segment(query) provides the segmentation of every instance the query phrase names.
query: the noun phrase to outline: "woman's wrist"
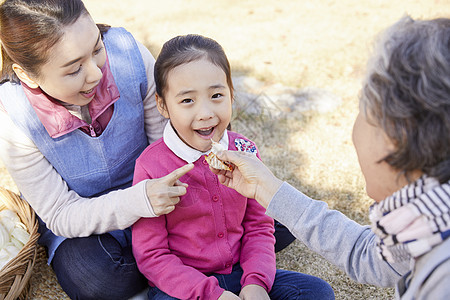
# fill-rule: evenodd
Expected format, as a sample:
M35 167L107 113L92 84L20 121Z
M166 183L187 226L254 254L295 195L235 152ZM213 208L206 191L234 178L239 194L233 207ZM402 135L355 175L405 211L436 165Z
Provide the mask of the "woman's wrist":
M272 199L279 189L283 183L283 181L279 179L272 174L270 174L271 176L263 183L258 185L258 186L255 193L255 199L265 208L267 208L270 203Z

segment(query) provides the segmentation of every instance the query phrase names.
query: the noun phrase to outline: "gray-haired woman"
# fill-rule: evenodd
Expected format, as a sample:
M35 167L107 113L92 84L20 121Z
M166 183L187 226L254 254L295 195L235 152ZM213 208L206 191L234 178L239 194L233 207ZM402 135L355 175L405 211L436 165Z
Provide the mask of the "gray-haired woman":
M368 66L367 76L361 93L360 110L353 129L353 140L366 184L367 194L376 201L370 208L372 228L358 224L336 211L328 209L324 202L313 200L274 176L260 161L243 153L225 151L218 155L221 159L232 162L236 167L232 172L215 170L222 183L259 202L268 209L266 213L285 225L310 248L347 272L349 276L359 282L385 286L396 286L396 297L403 299L449 299L450 292L450 183L450 19L416 20L406 17L386 30Z

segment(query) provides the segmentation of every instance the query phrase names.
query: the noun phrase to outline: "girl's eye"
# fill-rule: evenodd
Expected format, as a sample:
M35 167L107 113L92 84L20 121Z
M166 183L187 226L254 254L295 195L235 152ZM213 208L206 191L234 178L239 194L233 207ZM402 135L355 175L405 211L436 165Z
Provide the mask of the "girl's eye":
M82 65L80 65L80 67L74 72L67 74L70 76L74 76L80 73L81 69L82 69Z
M217 93L213 95L212 98L215 99L219 98L223 96L221 93Z
M180 102L183 103L190 103L194 101L192 99L186 98L188 99L184 99Z

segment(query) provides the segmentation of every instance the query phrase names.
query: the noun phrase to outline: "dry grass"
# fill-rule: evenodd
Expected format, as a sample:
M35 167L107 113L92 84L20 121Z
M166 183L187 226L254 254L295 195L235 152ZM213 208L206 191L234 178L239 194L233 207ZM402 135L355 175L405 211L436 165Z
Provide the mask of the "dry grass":
M291 116L287 119L271 119L263 116L251 117L241 115L233 121L234 129L250 137L258 144L264 160L279 177L289 182L314 198L324 200L333 208L338 209L361 224L367 224L366 212L370 201L364 192L364 182L359 171L357 159L351 141L351 128L357 112L357 95L372 41L378 32L406 14L419 18L450 16L450 0L377 0L371 1L351 0L293 1L289 0L271 1L202 0L196 1L171 0L161 1L151 0L119 1L85 0L86 5L96 21L127 28L156 56L162 44L175 35L190 33L199 33L216 39L224 48L230 60L234 74L253 77L263 81L268 85L278 83L294 87L320 87L332 93L343 100L342 105L334 111L323 114L308 113ZM338 299L381 299L392 298L392 289L382 289L353 282L347 276L297 241L278 255L278 266L322 277L333 285ZM0 180L4 186L14 189L14 185L2 168Z

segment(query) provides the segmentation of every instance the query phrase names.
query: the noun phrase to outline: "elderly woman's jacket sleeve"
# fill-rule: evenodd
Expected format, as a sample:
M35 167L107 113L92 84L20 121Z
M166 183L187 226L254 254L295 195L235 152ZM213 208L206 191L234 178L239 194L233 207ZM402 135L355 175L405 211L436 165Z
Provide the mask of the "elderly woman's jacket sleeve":
M378 257L376 251L376 237L369 226L363 226L348 218L343 214L335 210L330 210L325 202L311 199L287 183L283 184L273 198L267 209L267 214L283 224L300 240L310 249L321 255L330 262L346 272L354 280L361 283L367 283L385 287L393 287L403 274L409 270L409 262L402 264L389 264Z

